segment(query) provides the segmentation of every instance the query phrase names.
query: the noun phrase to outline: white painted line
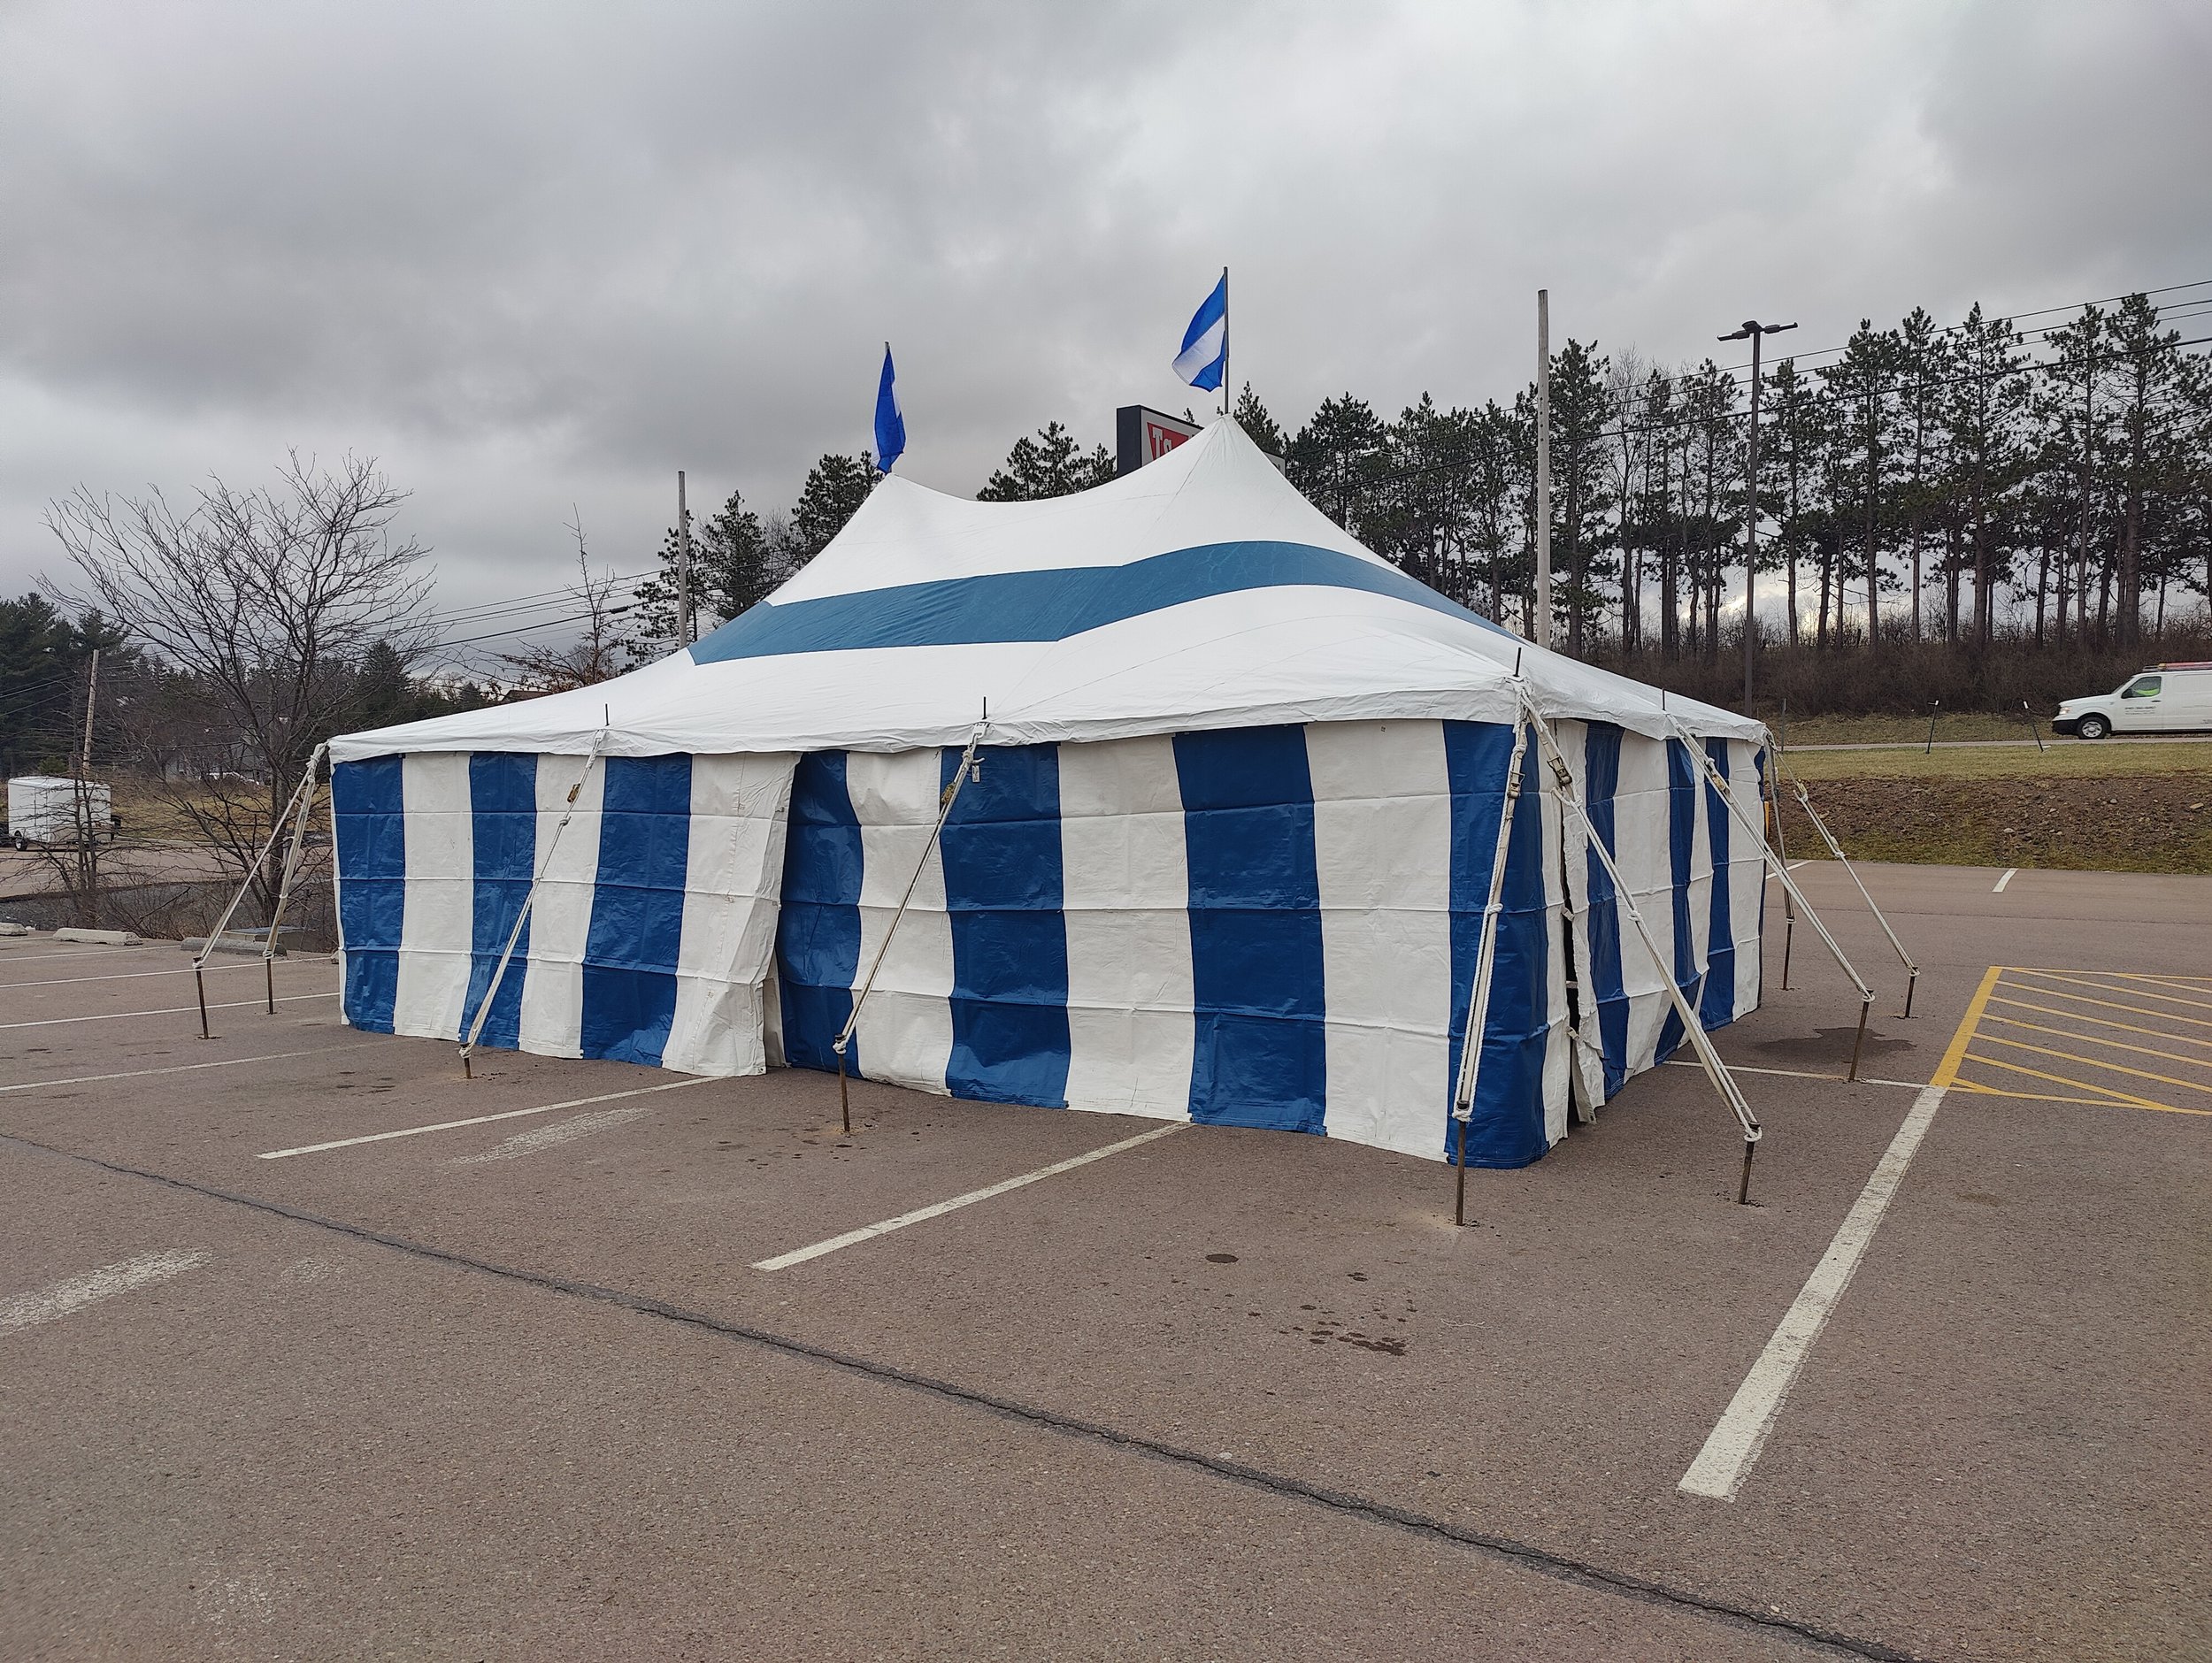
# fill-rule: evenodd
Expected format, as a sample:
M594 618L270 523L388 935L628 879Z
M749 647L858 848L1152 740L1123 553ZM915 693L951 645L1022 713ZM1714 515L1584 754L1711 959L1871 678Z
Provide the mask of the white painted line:
M180 968L137 972L111 973L96 976L58 978L18 983L0 982L0 991L129 979L190 974L193 969L189 965ZM262 962L257 958L205 966L206 971L259 969Z
M509 1120L657 1092L667 1092L707 1084L720 1077L691 1077L671 1082L536 1107L349 1138L317 1144L258 1153L257 1159L276 1160Z
M150 1010L134 1010L4 1023L0 1023L0 1031L92 1021L139 1018L175 1014L196 1014L200 1006L191 1006ZM337 990L319 993L280 996L275 1002L279 1004L340 997ZM265 1000L258 999L207 1005L208 1011L265 1006Z
M224 1068L256 1062L333 1054L375 1045L380 1040L368 1040L341 1046L180 1065L173 1065L81 1077L71 1077L0 1085L0 1094L46 1088Z
M80 962L89 958L143 953L166 947L173 948L174 943L155 941L143 943L137 947L87 947L81 951L66 953L24 954L0 947L0 965L46 962L56 960ZM46 945L35 942L27 945Z
M1992 893L2001 894L2016 873L2017 869L2007 869L1997 882Z
M1808 858L1786 862L1784 871L1793 871L1809 862ZM1765 881L1770 883L1774 881L1776 875L1770 871Z
M454 1167L470 1167L511 1160L572 1141L644 1116L653 1112L650 1105L582 1115L517 1134L491 1150L450 1160L445 1164Z
M1732 1501L1749 1468L1756 1460L1806 1357L1849 1284L1945 1094L1944 1087L1932 1084L1923 1089L1831 1244L1678 1486L1685 1493Z
M1852 1084L1846 1076L1752 1066L1731 1062L1726 1065L1731 1074L1747 1074L1801 1079L1839 1084ZM1887 1086L1913 1091L1924 1090L1925 1082L1892 1080L1865 1077L1855 1084ZM1704 1064L1694 1059L1672 1058L1662 1066L1701 1069Z
M821 1242L752 1264L752 1268L764 1271L780 1270L982 1201L1149 1142L1181 1130L1188 1122L1175 1122L1131 1138L959 1196L847 1232Z
M58 1282L41 1290L0 1300L0 1334L65 1316L109 1297L173 1277L206 1261L210 1255L204 1252L173 1250L149 1253Z

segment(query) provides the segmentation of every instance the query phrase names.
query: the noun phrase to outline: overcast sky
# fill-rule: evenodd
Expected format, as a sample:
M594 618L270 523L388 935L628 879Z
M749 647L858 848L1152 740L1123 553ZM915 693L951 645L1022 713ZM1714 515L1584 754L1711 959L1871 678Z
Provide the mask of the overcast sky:
M1106 441L1117 404L1199 402L1167 369L1186 322L1225 263L1233 267L1233 369L1289 425L1347 387L1391 413L1427 389L1447 403L1508 397L1532 367L1533 291L1550 287L1555 331L1665 360L1728 355L1711 337L1747 316L1799 320L1808 351L1920 303L1949 322L1974 301L2012 313L2212 277L2212 7L2200 0L1862 4L0 4L0 592L64 567L41 510L77 482L116 492L264 479L287 448L374 453L411 495L403 525L434 548L442 611L558 586L570 575L572 503L601 563L627 573L650 565L684 466L696 511L738 486L762 508L787 508L814 456L866 445L882 341L895 345L913 479L971 495L1016 437L1053 418Z

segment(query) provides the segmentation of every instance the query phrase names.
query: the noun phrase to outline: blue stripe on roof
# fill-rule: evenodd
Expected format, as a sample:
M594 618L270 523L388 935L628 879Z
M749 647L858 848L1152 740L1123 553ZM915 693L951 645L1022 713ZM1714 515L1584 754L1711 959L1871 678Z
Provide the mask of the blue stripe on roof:
M1383 594L1475 624L1501 635L1510 634L1395 568L1320 547L1286 541L1249 540L1198 546L1120 565L1018 571L906 585L781 603L758 603L690 649L697 663L847 649L963 644L1056 641L1122 620L1220 594L1279 586L1330 587Z

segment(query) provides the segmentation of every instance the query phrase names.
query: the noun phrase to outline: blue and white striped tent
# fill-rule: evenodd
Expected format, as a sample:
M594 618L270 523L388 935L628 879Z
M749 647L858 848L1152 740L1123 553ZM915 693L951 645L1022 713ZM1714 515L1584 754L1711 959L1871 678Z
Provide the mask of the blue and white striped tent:
M1675 981L1711 1028L1756 1002L1763 852L1700 774L1691 747L1704 748L1755 816L1764 729L1525 645L1374 556L1310 504L1225 421L1154 464L1079 496L981 504L888 478L823 554L767 602L661 663L580 692L342 738L332 747L345 1016L358 1028L454 1040L477 1020L526 894L529 916L484 1018L483 1043L721 1075L835 1065L831 1046L880 955L848 1061L857 1075L962 1098L1317 1133L1448 1160L1448 1118L1517 723L1529 709L1557 736L1586 809L1660 945L1654 959L1532 744L1507 847L1504 901L1467 1159L1522 1165L1684 1039L1665 985ZM934 835L941 799L988 701L980 769Z

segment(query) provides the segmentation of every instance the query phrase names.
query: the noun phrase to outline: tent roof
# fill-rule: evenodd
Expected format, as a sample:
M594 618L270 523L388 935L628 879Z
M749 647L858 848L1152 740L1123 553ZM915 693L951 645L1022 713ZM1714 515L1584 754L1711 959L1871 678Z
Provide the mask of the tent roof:
M991 743L1093 740L1210 728L1338 720L1514 718L1516 665L1545 715L1608 721L1658 738L1678 719L1692 734L1762 740L1761 724L1540 649L1442 597L1365 548L1301 496L1232 421L1219 420L1166 457L1088 492L1033 502L978 502L887 478L820 556L763 602L687 650L611 681L563 694L339 738L332 749L341 761L405 751L495 750L582 753L605 731L605 752L623 755L848 749L888 751L965 742L988 704Z

